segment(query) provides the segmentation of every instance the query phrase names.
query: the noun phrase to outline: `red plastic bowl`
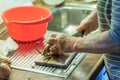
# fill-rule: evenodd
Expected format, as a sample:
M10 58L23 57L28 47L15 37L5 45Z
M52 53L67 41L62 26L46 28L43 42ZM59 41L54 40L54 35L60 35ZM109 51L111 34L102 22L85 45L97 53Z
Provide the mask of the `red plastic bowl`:
M49 22L52 18L52 12L48 9L44 7L40 6L21 6L17 7L11 8L3 12L2 17L4 21L7 26L8 32L11 37L16 40L21 41L32 41L42 38L46 32L47 28L48 21Z

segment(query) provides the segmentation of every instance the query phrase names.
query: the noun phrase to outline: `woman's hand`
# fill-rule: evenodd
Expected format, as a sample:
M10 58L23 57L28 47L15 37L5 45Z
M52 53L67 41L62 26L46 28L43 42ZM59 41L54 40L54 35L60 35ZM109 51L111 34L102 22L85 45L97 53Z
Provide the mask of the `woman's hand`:
M70 36L63 34L62 35L52 34L48 41L48 43L51 47L50 48L50 53L53 54L61 54L65 52L73 52L74 50L74 45L78 38L71 36Z
M84 31L84 35L86 35L95 30L98 28L98 24L97 11L95 9L93 12L84 19L83 19L77 29L77 32L81 32Z

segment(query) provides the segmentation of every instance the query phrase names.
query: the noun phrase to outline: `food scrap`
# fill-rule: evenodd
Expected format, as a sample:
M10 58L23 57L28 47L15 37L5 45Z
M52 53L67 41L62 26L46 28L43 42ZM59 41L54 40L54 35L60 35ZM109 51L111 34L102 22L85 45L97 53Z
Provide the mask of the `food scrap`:
M40 43L36 43L36 49L39 53L43 55L44 61L47 62L51 59L57 56L60 56L57 54L57 52L59 52L57 49L57 47L56 49L57 51L56 52L56 53L53 53L50 52L51 45L47 44L46 44L42 53L37 47L39 44Z

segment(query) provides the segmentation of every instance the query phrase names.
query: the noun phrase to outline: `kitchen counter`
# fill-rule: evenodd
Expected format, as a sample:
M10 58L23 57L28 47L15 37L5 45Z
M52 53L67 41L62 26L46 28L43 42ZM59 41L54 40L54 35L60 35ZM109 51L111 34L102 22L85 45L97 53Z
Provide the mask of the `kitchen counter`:
M97 75L98 71L102 68L103 64L103 58L102 54L95 54L89 53L82 61L78 66L73 72L68 79L69 80L94 80L94 79ZM30 72L22 70L16 69L12 69L12 73L10 79L11 80L63 80L63 78L60 78L46 75L42 74L34 73L35 72ZM0 39L5 39L9 36L5 25L3 24L4 23L0 24ZM50 7L49 6L42 2L39 2L42 0L34 0L33 3L35 5L42 5L46 7ZM76 3L80 2L80 3L84 1L82 0L67 0L65 1L70 2L74 1ZM93 5L96 3L92 3L89 5L93 4ZM86 3L84 4L88 4L90 3Z
M103 65L103 58L101 54L88 54L73 72L68 79L69 80L94 80L94 79L98 72L101 68ZM14 69L12 69L11 79L14 80L49 80L47 79L52 80L63 80L63 78L60 78L46 75L35 73L22 70ZM0 37L1 39L5 39L9 36L7 32L6 28L4 24L1 24L0 27L0 33L1 31Z
M103 64L103 58L102 56L98 54L98 55L93 54L89 54L81 63L70 76L67 80L94 80L94 79L97 74L97 73ZM20 70L14 69L12 69L11 79L14 80L64 80L61 78L55 77L41 74L30 72Z

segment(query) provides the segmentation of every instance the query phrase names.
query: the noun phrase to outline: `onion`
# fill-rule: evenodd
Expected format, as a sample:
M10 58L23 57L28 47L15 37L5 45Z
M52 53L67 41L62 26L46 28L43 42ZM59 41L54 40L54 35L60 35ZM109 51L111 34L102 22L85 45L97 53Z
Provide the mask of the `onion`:
M10 66L11 62L9 58L1 56L0 57L0 79L7 79L5 80L9 79L11 71L11 67Z

